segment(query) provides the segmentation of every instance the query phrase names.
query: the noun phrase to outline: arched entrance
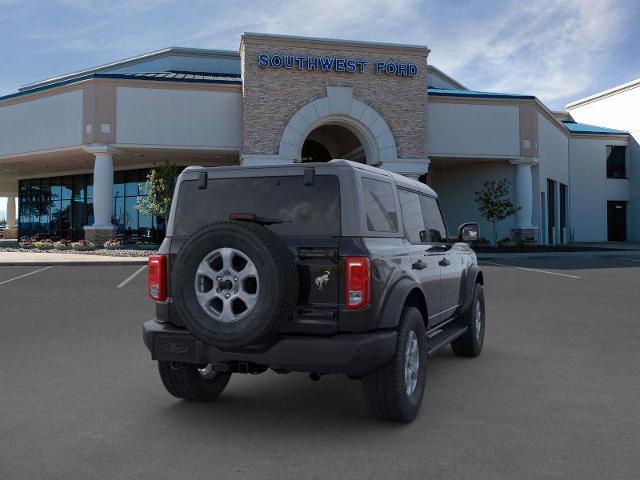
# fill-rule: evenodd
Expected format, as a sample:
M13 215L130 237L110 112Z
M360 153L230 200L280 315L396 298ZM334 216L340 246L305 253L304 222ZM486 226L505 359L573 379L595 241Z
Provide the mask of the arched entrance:
M356 134L347 127L337 124L326 124L313 129L307 136L302 146L301 159L302 162L320 162L338 158L366 163L367 161L365 150L361 141Z
M397 151L394 137L386 121L373 109L360 100L353 97L352 89L348 87L327 86L327 97L319 98L306 104L292 116L282 132L277 156L279 161L323 161L335 158L342 158L374 165L397 162Z

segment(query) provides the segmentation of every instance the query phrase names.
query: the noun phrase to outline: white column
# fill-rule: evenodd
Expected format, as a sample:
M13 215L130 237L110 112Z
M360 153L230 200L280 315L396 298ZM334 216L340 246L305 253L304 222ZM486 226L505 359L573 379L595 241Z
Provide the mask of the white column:
M532 225L533 203L533 185L532 166L538 163L536 158L522 158L510 161L516 168L515 194L516 200L516 208L521 207L516 213L516 228L521 229L532 229L537 228Z
M85 147L85 151L94 155L93 205L94 215L94 221L93 225L88 225L84 227L85 233L85 239L91 241L97 245L101 245L115 235L116 227L111 223L113 212L113 155L117 152L113 148L107 145L92 145Z
M11 229L16 227L16 196L8 196L7 199L7 228Z
M113 161L112 154L107 152L95 152L94 172L93 195L94 223L92 227L99 228L111 228L113 193Z

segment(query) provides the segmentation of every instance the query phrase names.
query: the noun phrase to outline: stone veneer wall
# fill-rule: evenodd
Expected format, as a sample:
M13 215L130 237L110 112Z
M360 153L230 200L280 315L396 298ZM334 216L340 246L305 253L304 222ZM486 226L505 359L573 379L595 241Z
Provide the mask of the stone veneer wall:
M362 101L378 112L387 121L395 140L399 158L426 159L427 58L428 49L389 47L378 48L351 43L339 44L299 42L295 39L275 41L267 37L242 37L241 54L243 83L242 148L244 154L277 154L282 133L290 118L304 105L316 99L326 97L326 86L341 86L352 87L354 97ZM330 57L366 60L368 64L365 73L350 73L285 69L261 68L258 64L258 55L263 53L301 56ZM390 76L384 73L376 75L374 69L377 61L417 64L418 72L414 77Z

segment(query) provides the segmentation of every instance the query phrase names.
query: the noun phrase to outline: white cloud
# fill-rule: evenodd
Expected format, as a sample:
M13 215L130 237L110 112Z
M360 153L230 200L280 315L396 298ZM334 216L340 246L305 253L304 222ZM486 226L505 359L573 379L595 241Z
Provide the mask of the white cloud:
M613 0L567 0L560 2L549 0L538 0L526 3L512 2L494 20L467 21L460 33L460 39L448 37L445 41L435 40L432 46L434 51L433 60L442 68L463 77L461 81L472 88L530 94L534 94L557 107L565 100L578 97L594 84L595 69L599 56L612 49L620 38L625 20L625 6Z

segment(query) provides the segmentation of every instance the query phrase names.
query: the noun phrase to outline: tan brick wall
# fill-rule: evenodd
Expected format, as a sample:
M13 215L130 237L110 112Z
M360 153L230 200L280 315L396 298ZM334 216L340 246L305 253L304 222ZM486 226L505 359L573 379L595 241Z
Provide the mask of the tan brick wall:
M316 99L326 97L326 86L344 86L353 88L353 97L362 101L378 112L387 121L395 140L399 158L413 158L426 159L427 57L428 51L413 48L387 47L377 49L353 43L335 44L314 44L308 41L286 40L274 41L270 38L242 37L241 54L243 81L243 133L242 146L244 154L277 154L282 133L290 118L304 105ZM280 68L261 68L258 64L258 54L271 54L358 59L368 61L365 73L351 73L316 71ZM415 77L390 76L384 73L375 75L375 65L377 61L415 64L419 67Z

